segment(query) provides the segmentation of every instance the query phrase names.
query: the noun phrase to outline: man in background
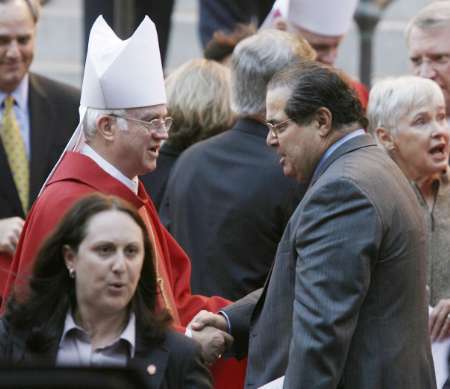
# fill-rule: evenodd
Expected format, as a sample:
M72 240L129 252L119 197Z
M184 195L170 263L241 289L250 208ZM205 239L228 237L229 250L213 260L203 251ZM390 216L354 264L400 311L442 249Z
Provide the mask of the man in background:
M232 32L238 24L247 24L252 23L259 26L264 20L272 7L274 0L247 0L243 1L237 0L199 0L199 33L202 46L204 49L212 38L215 32L221 32L227 34Z
M9 266L22 228L24 219L45 180L68 140L78 119L78 111L79 91L74 88L35 74L29 71L33 59L37 24L39 17L40 6L38 0L0 0L0 178L0 285L2 290L5 283Z
M332 0L277 0L263 24L263 27L270 28L276 28L289 31L307 40L317 53L317 61L330 66L334 66L337 58L339 46L349 29L352 22L354 13L358 4L358 0L342 0L338 1ZM352 86L356 91L363 107L366 107L368 99L368 92L366 87L361 83L353 79L348 79Z
M182 153L172 171L160 209L161 220L189 255L192 263L191 284L194 292L209 295L218 295L234 300L262 286L272 264L276 249L287 221L303 195L305 187L282 175L278 155L266 148L265 139L268 131L265 125L265 98L267 83L275 72L296 61L315 58L315 53L307 42L287 32L275 30L265 30L241 41L234 50L231 61L231 94L232 108L239 120L231 129L192 146Z
M436 82L441 88L444 95L446 106L447 118L450 118L450 13L450 1L436 1L422 8L410 21L406 29L406 39L409 52L409 57L413 74L422 77L430 79Z

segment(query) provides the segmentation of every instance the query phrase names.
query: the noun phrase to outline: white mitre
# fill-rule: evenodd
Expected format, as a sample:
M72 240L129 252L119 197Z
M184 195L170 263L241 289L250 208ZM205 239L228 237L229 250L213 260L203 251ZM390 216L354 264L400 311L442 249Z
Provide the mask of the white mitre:
M79 151L85 141L82 127L87 108L104 109L127 109L157 105L166 103L166 97L163 72L156 28L153 22L146 16L132 36L126 40L120 40L101 15L93 24L90 33L83 79L79 111L80 115L80 122L65 149L60 159L55 166L46 181L50 178L66 151Z
M262 25L263 28L268 28L273 26L273 22L280 16L297 26L317 34L329 36L339 36L345 34L350 28L353 18L354 13L358 4L358 0L276 0L270 12Z

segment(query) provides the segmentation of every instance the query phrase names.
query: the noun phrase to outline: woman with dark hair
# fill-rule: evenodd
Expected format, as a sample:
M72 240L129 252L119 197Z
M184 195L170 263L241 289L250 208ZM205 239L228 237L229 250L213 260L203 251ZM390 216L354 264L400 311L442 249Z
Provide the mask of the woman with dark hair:
M155 312L158 295L157 282L152 248L144 223L134 208L116 197L96 194L81 199L69 210L56 229L43 245L37 257L26 294L12 296L0 325L0 358L4 362L16 365L40 363L59 366L123 366L143 359L155 388L211 388L211 383L208 371L200 355L200 348L190 339L169 330L170 316L167 311Z

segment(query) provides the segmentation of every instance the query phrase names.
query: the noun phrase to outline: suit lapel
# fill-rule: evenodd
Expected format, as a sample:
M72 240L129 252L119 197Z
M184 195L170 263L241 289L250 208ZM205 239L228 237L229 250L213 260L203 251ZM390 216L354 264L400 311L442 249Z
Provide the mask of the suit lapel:
M30 175L30 197L35 198L40 188L41 183L44 182L48 168L47 164L49 160L49 153L53 144L51 134L54 134L55 118L54 108L50 105L47 94L40 84L38 77L30 73L29 82L29 95L30 131L31 152Z
M332 163L342 156L357 149L364 147L371 146L377 146L373 139L370 135L365 134L351 139L336 149L324 162L320 167L314 174L309 185L309 189L317 180L327 169ZM276 261L273 261L269 272L266 278L261 295L258 300L252 314L252 323L260 312L266 296L268 286L273 270Z
M365 135L358 136L349 140L337 148L324 162L315 172L310 182L309 187L313 186L318 179L327 169L331 164L339 158L344 155L355 150L363 147L372 146L376 146L376 144L371 136L367 134L363 134Z

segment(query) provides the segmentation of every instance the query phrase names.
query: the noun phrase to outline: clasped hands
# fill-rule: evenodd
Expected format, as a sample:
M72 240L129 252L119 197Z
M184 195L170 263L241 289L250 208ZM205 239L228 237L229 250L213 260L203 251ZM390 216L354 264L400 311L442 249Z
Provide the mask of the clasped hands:
M230 348L233 342L233 337L228 332L227 323L225 317L220 314L214 314L208 311L202 310L191 321L188 326L192 333L192 338L201 344L202 353L206 363L211 364L221 357L226 350Z

